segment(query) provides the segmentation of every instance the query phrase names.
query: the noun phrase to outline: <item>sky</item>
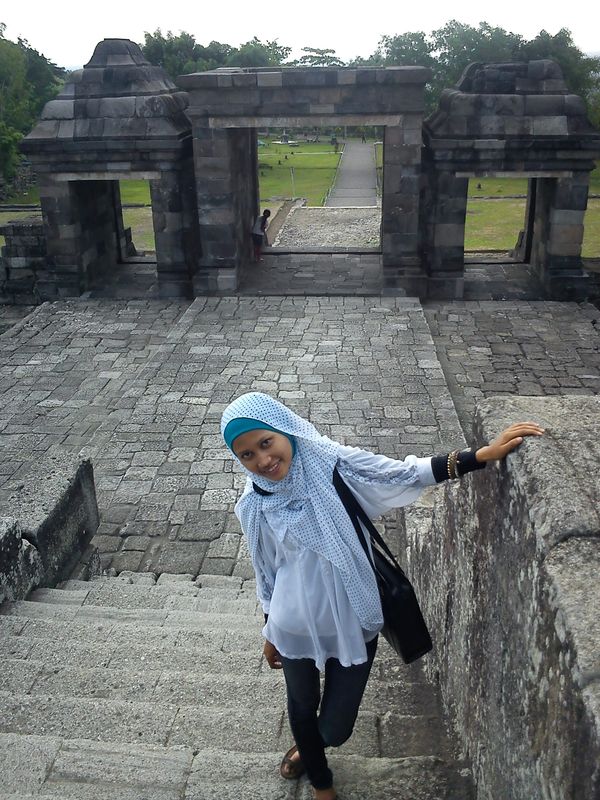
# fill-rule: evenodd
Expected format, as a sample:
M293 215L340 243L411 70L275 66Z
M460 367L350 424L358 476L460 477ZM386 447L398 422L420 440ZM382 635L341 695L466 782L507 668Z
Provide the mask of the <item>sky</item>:
M261 3L254 0L232 0L188 2L146 0L142 3L131 0L104 0L100 2L73 2L69 0L32 0L25 2L12 0L0 10L0 21L6 24L5 37L9 39L25 38L33 47L60 66L71 68L82 66L89 60L97 43L104 38L126 38L142 44L145 31L188 31L203 45L215 40L236 46L256 36L263 41L274 40L293 49L292 57L300 56L302 47L333 48L341 59L348 60L358 55L366 57L376 49L381 36L420 30L428 33L452 19L475 26L482 21L531 39L543 29L555 35L563 26L571 31L575 44L585 53L600 53L600 3L596 0L572 0L568 2L525 3L520 0L507 0L486 4L473 0L456 0L451 4L439 1L402 3L397 0L380 0L376 3L365 0L341 0L326 2L319 0L281 0Z

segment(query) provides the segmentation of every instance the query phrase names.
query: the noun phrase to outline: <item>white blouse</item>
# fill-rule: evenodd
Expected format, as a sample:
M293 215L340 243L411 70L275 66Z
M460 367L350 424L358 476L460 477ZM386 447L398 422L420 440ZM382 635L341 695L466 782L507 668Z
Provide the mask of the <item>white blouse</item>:
M310 550L299 547L287 534L281 542L264 519L261 524L261 547L265 565L272 570L274 588L269 602L263 601L263 611L269 615L263 631L265 638L273 644L281 655L288 658L308 658L314 660L318 669L323 672L326 659L336 657L343 666L363 663L367 659L365 643L376 636L377 631L364 631L350 604L337 568L321 556ZM397 506L406 504L405 492L411 492L411 501L426 487L436 483L431 467L431 458L418 458L409 455L405 461L418 466L419 482L409 487L387 484L368 485L348 477L343 478L369 517L374 518ZM399 463L394 460L353 447L342 447L340 457L357 467L370 467L384 474Z

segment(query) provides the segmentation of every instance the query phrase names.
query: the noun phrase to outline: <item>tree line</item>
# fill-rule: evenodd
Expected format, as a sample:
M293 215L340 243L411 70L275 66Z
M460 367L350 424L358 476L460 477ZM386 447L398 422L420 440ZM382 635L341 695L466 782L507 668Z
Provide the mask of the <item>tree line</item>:
M26 40L19 38L17 42L8 41L4 36L6 26L0 22L0 189L3 182L8 184L13 179L20 161L18 145L22 137L29 132L37 120L45 103L56 95L63 83L66 72L30 46Z
M418 31L383 36L374 53L367 57L358 56L345 62L339 58L333 48L302 47L300 58L291 59L292 48L274 41L262 41L255 37L237 47L215 41L202 45L188 32L147 32L141 46L145 56L152 64L163 67L173 79L182 74L232 66L249 67L290 66L376 66L419 65L431 68L432 79L426 90L427 109L433 112L443 88L454 85L468 64L473 62L492 63L550 58L559 62L570 90L585 99L592 122L600 127L600 59L586 55L576 46L569 31L563 28L554 36L543 30L531 40L483 22L476 27L453 20L442 27L429 33ZM69 74L31 47L26 40L10 41L4 37L5 25L0 22L0 193L3 181L10 184L19 164L19 141L34 125L45 103L57 94Z

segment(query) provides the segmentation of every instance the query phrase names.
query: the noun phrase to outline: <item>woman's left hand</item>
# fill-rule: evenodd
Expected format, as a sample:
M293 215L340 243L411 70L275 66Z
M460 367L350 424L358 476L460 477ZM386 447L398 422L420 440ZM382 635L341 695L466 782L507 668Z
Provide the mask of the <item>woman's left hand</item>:
M506 429L493 441L488 445L478 449L475 454L477 462L483 462L499 460L503 458L522 443L525 436L539 436L544 433L544 429L536 423L532 422L520 422L512 425Z

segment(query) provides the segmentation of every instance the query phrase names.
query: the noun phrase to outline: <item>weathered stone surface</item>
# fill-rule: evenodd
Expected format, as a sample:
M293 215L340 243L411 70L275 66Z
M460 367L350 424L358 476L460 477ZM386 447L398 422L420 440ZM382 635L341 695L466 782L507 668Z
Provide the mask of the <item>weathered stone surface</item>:
M520 800L553 796L571 800L593 800L600 789L596 767L600 757L597 679L598 671L597 573L600 560L600 488L597 471L600 398L571 396L560 398L508 398L484 400L478 408L475 435L479 441L489 440L515 419L535 419L547 430L541 439L529 439L503 463L492 465L457 486L450 486L434 501L431 497L407 515L410 567L438 645L429 669L439 669L445 699L451 701L457 723L479 776L480 797L511 797Z
M30 542L23 538L21 528L15 519L0 518L0 603L7 599L14 600L25 598L32 589L44 581L44 567L39 552Z
M0 498L4 511L18 521L22 535L36 549L43 565L43 581L47 586L66 576L64 572L72 567L72 563L96 531L99 521L92 466L90 462L55 448L44 457L28 463L21 471L19 477L5 483L0 492Z

